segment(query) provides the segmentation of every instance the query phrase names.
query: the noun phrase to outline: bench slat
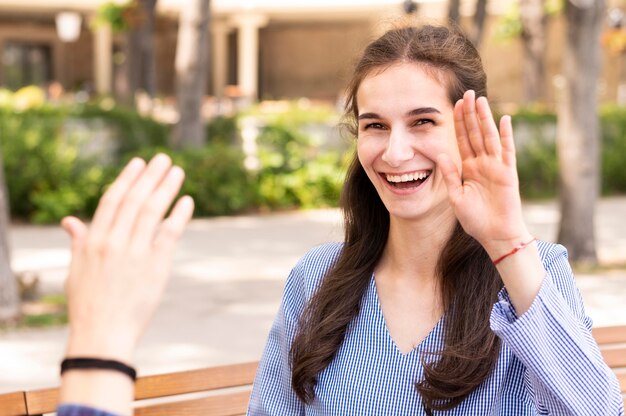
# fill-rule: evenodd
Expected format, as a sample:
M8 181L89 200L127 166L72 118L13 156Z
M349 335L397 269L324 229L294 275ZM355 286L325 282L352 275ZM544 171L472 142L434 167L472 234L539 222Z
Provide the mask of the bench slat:
M135 392L135 399L138 400L204 391L249 385L253 382L258 364L258 362L248 362L250 363L235 364L188 371L142 377L137 380Z
M46 413L54 412L57 406L59 400L60 388L52 388L48 389L43 389L24 392L29 415L36 415Z
M592 333L598 344L622 343L626 341L626 324L621 326L597 327L592 328Z
M228 365L195 370L149 376L138 378L135 390L135 400L139 400L162 397L226 388L243 386L252 384L256 370L258 362ZM26 401L30 414L37 414L53 412L57 406L59 395L59 388L30 391L26 392Z
M24 395L24 392L14 392L8 393L0 394L0 416L7 416L26 415L27 413L26 403Z
M614 371L617 376L620 387L622 393L626 394L626 368L622 368L624 369L619 369Z
M607 365L612 368L626 367L626 343L624 344L620 344L613 346L603 346L600 351Z
M134 413L135 416L168 416L172 415L183 416L204 416L208 415L215 416L233 416L242 415L246 413L251 391L231 393L217 397L209 397L178 402L168 403L135 408Z

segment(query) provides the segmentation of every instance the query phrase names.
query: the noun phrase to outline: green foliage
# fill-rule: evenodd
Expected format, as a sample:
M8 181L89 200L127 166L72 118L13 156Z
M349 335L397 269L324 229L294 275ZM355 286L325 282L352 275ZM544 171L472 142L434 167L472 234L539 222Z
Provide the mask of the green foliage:
M513 3L510 8L499 20L496 27L495 34L496 39L503 42L507 42L517 38L521 35L523 28L518 3Z
M9 108L0 109L0 139L4 161L11 213L15 217L41 223L56 222L68 214L91 216L106 184L112 180L118 166L116 162L124 153L135 151L141 146L164 142L166 135L166 128L154 122L123 111L105 111L89 107L73 109L45 106L19 112ZM109 131L113 136L110 143L93 148L94 130ZM108 154L111 144L115 148Z
M603 138L601 156L602 154L602 190L604 194L621 193L626 193L626 163L623 162L626 155L626 110L622 107L612 106L601 109Z
M305 133L307 125L325 120L328 124L329 115L322 110L317 112L306 112L297 107L291 107L287 112L265 116L266 123L258 138L260 168L257 174L259 202L262 207L276 208L336 206L345 174L344 168L345 164L339 150L323 150L322 139L311 134Z
M553 134L556 121L554 114L527 109L523 109L513 116L513 122L518 144L517 155L517 162L520 185L520 192L524 198L544 198L556 195L558 183L558 167L555 138Z
M191 195L196 203L196 216L223 215L263 208L281 208L333 206L337 204L344 173L341 149L328 149L323 136L331 130L325 127L319 130L320 120L325 119L327 124L330 111L290 107L294 117L284 114L256 114L254 119L263 123L259 139L259 169L249 172L244 167L244 154L240 151L238 117L216 118L207 127L208 144L200 149L175 151L167 147L168 127L123 108L92 104L74 107L55 107L45 104L38 107L18 111L12 106L0 107L0 135L12 217L39 223L54 223L69 214L87 218L91 217L104 190L131 157L138 155L148 159L158 152L169 153L175 163L184 168L187 176L182 193Z
M256 191L252 177L245 169L243 165L243 154L238 148L219 143L207 145L200 149L189 149L176 151L169 148L149 147L143 148L127 157L139 156L147 160L159 152L168 154L174 163L185 170L186 178L180 194L190 195L195 201L195 216L210 216L231 214L248 210L254 207L256 202Z
M555 137L556 115L550 112L524 109L518 112L513 118L516 138L524 137L523 142L518 144L517 159L521 193L525 198L552 197L558 193L558 162ZM623 161L626 156L626 109L615 106L602 108L600 113L601 129L601 175L602 191L603 195L620 194L626 194L626 165Z
M102 4L97 8L95 18L92 25L96 28L102 25L109 25L114 33L121 33L126 32L129 28L128 24L125 18L125 11L132 5L132 1L125 4L119 4L118 2L110 1Z
M229 144L235 144L238 136L237 120L236 117L219 116L209 121L207 125L207 143L216 144L214 143Z
M495 38L500 41L504 42L508 42L521 36L524 29L518 2L513 2L508 10L497 22L495 32ZM544 14L548 17L557 15L561 13L564 7L564 0L545 0L544 5Z

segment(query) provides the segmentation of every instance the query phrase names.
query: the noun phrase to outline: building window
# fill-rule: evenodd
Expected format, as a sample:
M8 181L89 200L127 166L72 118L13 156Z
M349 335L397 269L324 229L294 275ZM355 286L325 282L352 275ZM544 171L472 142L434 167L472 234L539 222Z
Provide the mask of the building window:
M2 53L2 63L4 78L4 85L10 89L15 90L27 85L37 85L43 87L52 80L52 55L50 45L44 44L20 42L9 41L4 43L4 49Z

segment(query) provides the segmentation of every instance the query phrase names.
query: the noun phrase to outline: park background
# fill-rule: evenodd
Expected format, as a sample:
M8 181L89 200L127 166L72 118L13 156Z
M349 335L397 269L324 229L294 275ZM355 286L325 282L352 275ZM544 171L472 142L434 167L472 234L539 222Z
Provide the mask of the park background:
M344 88L362 47L388 29L404 22L459 24L479 48L487 71L490 99L497 114L513 114L521 187L527 220L538 237L563 243L568 249L590 314L600 326L626 322L626 162L626 62L625 2L617 0L467 0L333 0L302 1L258 0L139 0L116 2L93 0L0 0L0 321L0 391L54 385L67 331L62 284L69 260L68 241L56 224L69 213L89 219L106 185L130 157L165 151L188 172L184 191L196 199L196 216L177 251L171 287L138 353L138 367L143 374L258 359L289 269L308 248L323 242L341 240L341 219L336 207L347 160L353 148L353 139L341 128Z

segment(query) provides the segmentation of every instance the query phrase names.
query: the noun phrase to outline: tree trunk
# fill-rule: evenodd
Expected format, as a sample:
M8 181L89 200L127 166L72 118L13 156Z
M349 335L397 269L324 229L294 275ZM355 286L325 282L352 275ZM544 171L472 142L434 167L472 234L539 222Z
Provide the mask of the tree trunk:
M7 322L14 321L20 315L20 303L18 287L16 278L10 266L10 253L8 237L9 223L9 211L8 196L4 174L4 168L1 151L0 154L0 322Z
M450 23L452 23L456 25L460 25L460 0L449 0L448 16L449 22Z
M154 97L156 90L156 67L154 55L154 46L155 12L157 0L138 0L135 7L129 11L128 18L130 28L127 35L127 41L125 49L126 61L123 69L126 74L126 84L127 88L123 91L122 101L129 105L135 105L135 95L137 91L141 90L147 93L150 97Z
M524 103L528 104L540 101L544 98L545 84L545 65L544 60L546 29L547 19L544 10L544 6L545 0L520 0L519 7L522 26L522 32L521 36L524 53L523 68Z
M486 18L486 10L487 0L476 0L475 13L472 19L472 25L468 32L470 41L473 43L476 48L479 48L482 38L484 30L484 25ZM448 7L448 16L449 24L461 27L461 17L460 10L461 0L449 0Z
M594 228L594 210L599 191L600 140L597 85L600 72L601 60L600 35L605 5L604 0L569 0L565 6L567 33L564 47L563 62L563 73L565 84L559 104L557 134L558 155L560 167L560 199L561 219L559 228L558 241L567 247L571 262L592 265L597 264Z
M186 0L181 7L179 22L176 57L175 63L176 71L176 83L177 103L179 115L179 121L174 130L173 143L176 147L201 147L205 141L205 133L201 113L203 98L205 94L208 65L208 36L210 13L210 0Z
M486 18L487 10L486 12L487 0L477 0L476 5L475 13L473 19L473 23L471 39L472 42L477 49L479 48L481 43L484 31L484 25Z

